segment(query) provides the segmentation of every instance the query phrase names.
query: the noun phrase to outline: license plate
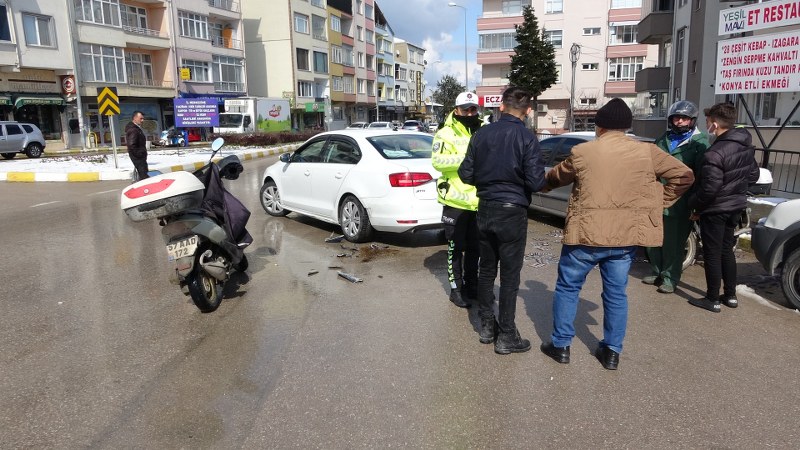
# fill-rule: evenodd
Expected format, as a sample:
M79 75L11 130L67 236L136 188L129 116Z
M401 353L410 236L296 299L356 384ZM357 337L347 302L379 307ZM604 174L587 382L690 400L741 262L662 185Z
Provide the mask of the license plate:
M179 258L194 255L197 249L198 237L196 234L187 238L177 241L171 242L167 245L168 261L174 261Z

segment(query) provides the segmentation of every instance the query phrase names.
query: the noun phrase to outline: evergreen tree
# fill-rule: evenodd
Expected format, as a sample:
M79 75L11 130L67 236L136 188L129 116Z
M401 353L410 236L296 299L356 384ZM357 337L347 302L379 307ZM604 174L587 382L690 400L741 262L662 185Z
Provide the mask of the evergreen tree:
M533 97L533 108L536 112L538 96L557 81L558 74L555 62L555 53L552 44L544 37L544 28L540 32L537 19L531 6L526 6L523 10L523 24L515 25L517 45L511 58L509 78L510 84L530 91ZM536 120L533 120L534 128L536 127Z
M452 75L445 75L441 80L437 82L437 87L432 96L433 101L443 105L438 115L438 121L441 123L447 115L454 109L456 97L462 92L466 90L465 86L460 84Z

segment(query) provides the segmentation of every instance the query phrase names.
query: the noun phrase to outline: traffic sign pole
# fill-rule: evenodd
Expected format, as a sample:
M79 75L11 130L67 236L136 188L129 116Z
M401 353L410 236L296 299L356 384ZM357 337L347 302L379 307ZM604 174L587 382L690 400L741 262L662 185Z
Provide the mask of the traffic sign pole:
M109 123L111 132L114 163L115 168L119 168L118 163L116 137L115 129L117 124L116 115L109 115Z
M115 116L120 114L119 99L116 87L97 87L97 93L98 111L100 114L107 115L109 119L109 125L111 133L115 169L118 167L117 149L115 127L116 129L116 123Z

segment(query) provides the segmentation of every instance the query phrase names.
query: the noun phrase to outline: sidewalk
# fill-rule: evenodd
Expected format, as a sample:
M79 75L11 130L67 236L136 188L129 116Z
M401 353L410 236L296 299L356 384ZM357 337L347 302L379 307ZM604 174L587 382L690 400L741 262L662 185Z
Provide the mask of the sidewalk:
M0 161L0 181L13 182L82 182L132 179L133 166L125 150L118 148L116 165L112 149L94 149L86 152L76 149L47 152L46 155L59 155L33 159L26 158L19 155L11 160ZM210 144L198 146L150 149L148 153L148 169L164 173L183 170L192 171L207 163L211 155ZM237 155L243 163L250 160L292 151L299 147L302 143L295 143L262 148L223 147L214 160L233 154Z

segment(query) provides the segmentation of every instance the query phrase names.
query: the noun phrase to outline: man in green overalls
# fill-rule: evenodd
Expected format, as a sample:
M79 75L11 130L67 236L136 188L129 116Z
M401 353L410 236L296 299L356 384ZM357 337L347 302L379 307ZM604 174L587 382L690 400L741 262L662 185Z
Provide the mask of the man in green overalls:
M684 195L670 207L664 210L663 217L664 238L662 247L646 247L646 253L652 267L652 275L643 278L642 283L659 286L657 291L661 293L673 293L681 277L683 261L685 257L685 245L691 229L690 211L687 202L688 196ZM698 169L708 145L708 137L696 127L698 108L691 102L683 100L674 103L668 110L668 130L656 142L657 146L691 168L698 180Z

